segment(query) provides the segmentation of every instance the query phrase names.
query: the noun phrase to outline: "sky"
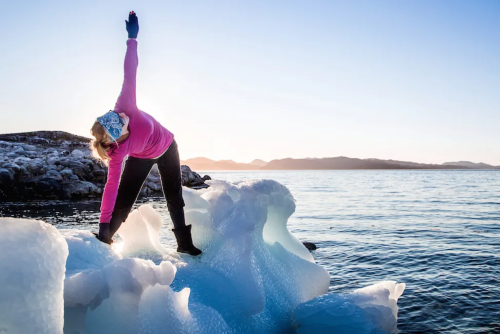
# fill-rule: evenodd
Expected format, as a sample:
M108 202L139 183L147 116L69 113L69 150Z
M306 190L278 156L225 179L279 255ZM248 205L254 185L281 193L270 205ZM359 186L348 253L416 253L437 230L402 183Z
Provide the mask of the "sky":
M132 9L139 17L137 99L139 108L150 114L175 134L182 159L201 157L249 162L257 158L268 161L273 159L340 156L404 160L426 163L465 160L500 165L500 0L317 1L274 0L232 1L1 1L2 50L0 54L0 133L46 130L59 130L90 137L90 128L97 117L113 108L121 88L127 35L124 21Z

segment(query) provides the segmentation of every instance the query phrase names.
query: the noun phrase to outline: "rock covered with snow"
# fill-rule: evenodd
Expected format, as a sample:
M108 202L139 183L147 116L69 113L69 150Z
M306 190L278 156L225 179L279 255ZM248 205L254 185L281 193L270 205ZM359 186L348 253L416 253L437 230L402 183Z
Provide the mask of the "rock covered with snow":
M40 221L8 218L0 218L0 333L17 334L33 333L48 334L63 334L63 290L65 274L65 265L68 254L68 247L66 241L55 227Z
M90 139L59 131L39 131L35 132L0 135L0 199L5 200L57 199L87 199L101 196L106 181L107 167L90 156L89 144ZM162 196L160 177L155 166L147 179L141 192L141 196ZM182 175L183 185L197 189L206 188L205 179L198 174L190 170L188 166L182 166Z

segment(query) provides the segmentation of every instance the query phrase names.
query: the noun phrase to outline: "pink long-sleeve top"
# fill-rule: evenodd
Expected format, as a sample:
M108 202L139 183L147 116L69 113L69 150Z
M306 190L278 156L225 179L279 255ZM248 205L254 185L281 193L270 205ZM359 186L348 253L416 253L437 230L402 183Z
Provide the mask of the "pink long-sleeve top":
M127 48L124 65L124 80L121 93L116 103L114 110L117 113L125 113L129 118L129 137L123 141L116 144L112 144L108 154L110 157L107 182L105 186L101 206L100 223L106 223L110 222L116 199L122 170L122 163L126 156L147 159L157 158L163 154L168 148L174 139L174 135L148 114L138 109L136 102L136 77L138 64L137 47L137 41L134 39L127 39Z

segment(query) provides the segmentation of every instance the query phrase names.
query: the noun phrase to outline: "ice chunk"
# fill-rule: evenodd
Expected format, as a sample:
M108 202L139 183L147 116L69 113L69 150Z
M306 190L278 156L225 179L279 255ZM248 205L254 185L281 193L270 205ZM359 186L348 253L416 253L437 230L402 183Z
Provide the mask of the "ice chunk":
M98 295L105 286L105 283L100 270L92 269L87 269L83 271L66 278L64 282L64 303L65 307L72 307L85 306L89 305L94 298Z
M122 239L111 246L101 243L88 231L60 230L66 239L69 254L66 264L67 276L64 282L64 330L65 334L138 333L248 333L329 332L350 333L367 332L376 333L382 330L394 330L397 316L397 300L405 286L394 282L385 282L359 290L347 295L326 294L330 280L328 272L316 263L308 251L286 228L287 219L295 211L295 203L289 191L277 182L268 180L230 183L221 181L210 181L211 187L199 192L184 190L186 221L192 224L193 240L204 251L200 257L179 254L159 243L159 235L163 220L150 206L145 205L131 213L118 232ZM43 227L43 233L32 227L18 229L24 221L10 220L9 231L0 233L0 249L6 249L0 256L0 265L10 270L0 270L0 311L7 309L3 301L3 294L15 302L9 306L19 310L36 305L46 323L50 318L44 312L51 314L57 309L60 318L62 304L62 281L64 272L51 271L49 276L44 270L44 266L50 266L62 255L61 266L63 271L66 255L60 249L66 247L60 237L53 227L36 221L34 226ZM37 278L34 286L41 297L35 297L32 290L17 289L26 300L13 300L18 295L4 287L27 284L22 275L11 277L10 272L26 273L32 281L36 271ZM48 296L46 288L35 284L57 282L57 276L60 280L59 303L52 301L53 293ZM43 330L27 330L19 333L61 333L61 326L54 330L47 325ZM0 312L0 331L6 322L16 318L10 312ZM41 260L32 262L25 254L31 254ZM38 304L32 302L34 298L41 300ZM54 253L47 257L39 254Z
M397 333L397 300L401 295L406 287L404 283L399 284L393 281L386 281L360 289L355 290L354 293L342 295L336 294L329 294L320 296L299 305L294 311L294 320L297 326L297 333L316 333L320 332L337 333Z
M101 242L89 231L83 231L68 229L59 230L66 240L69 251L69 255L66 264L66 278L64 282L64 315L65 321L64 328L64 332L74 334L80 333L85 334L85 319L87 308L91 303L98 304L107 295L107 287L101 273L101 269L117 260L121 259L121 256L115 252L113 248Z
M66 265L67 276L71 276L84 270L89 269L101 269L105 266L121 258L111 247L101 242L89 231L85 231L69 229L61 229L60 231L66 240L69 250L69 254Z
M0 332L12 334L37 333L45 333L50 334L63 332L63 285L65 274L65 265L68 254L68 248L64 239L55 227L40 221L20 219L0 218Z
M288 219L295 210L295 204L290 195L286 195L279 193L271 197L274 203L269 203L268 210L267 221L263 233L264 239L267 243L272 244L278 242L289 251L306 260L314 263L315 262L313 257L307 248L292 234L288 230L286 224Z
M397 301L404 291L406 286L404 283L398 283L394 281L385 281L360 289L354 291L353 296L354 303L364 309L367 313L371 315L374 323L376 323L378 327L390 332L395 333L397 332L397 326L398 310Z
M143 205L138 209L133 211L117 232L123 240L122 245L117 245L117 249L123 256L138 256L163 260L162 259L166 258L173 261L177 256L173 251L166 248L160 244L159 237L159 233L162 226L162 217L149 205Z
M141 299L139 310L139 315L141 326L139 333L150 334L189 333L204 333L208 334L217 333L231 333L231 330L220 314L211 308L200 304L188 304L190 289L186 288L179 292L174 292L167 286L156 285L147 289Z
M131 213L118 232L124 242L105 248L110 255L113 249L126 258L95 267L79 265L84 271L68 280L67 289L75 290L77 284L88 293L68 293L67 312L81 324L70 328L76 332L85 330L89 334L112 332L129 333L158 333L171 332L194 333L261 333L287 332L293 329L291 318L293 309L301 303L326 292L329 284L329 274L310 257L300 256L302 250L307 251L286 229L287 220L296 206L287 188L274 181L265 180L233 183L212 181L210 188L201 192L184 191L186 221L193 225L193 241L205 252L199 257L176 255L175 267L165 260L157 267L153 262L131 258L137 255L168 258L172 251L159 243L159 231L162 225L161 217L147 204ZM264 240L264 230L267 224L274 225L267 231L269 243ZM83 304L87 305L86 314L82 315L78 308ZM90 256L100 263L106 262L94 255ZM90 240L85 247L96 248ZM75 261L86 263L79 256ZM275 235L285 232L285 236ZM94 272L97 268L101 276Z
M193 190L187 187L183 187L183 196L185 203L185 211L192 211L194 210L202 212L207 212L210 207L207 201L203 199L200 195L204 194L207 190Z
M105 283L107 293L104 298L96 308L88 308L85 320L85 328L88 334L113 333L134 334L138 333L140 323L138 318L139 306L143 292L147 288L156 284L168 286L173 280L175 276L176 268L169 262L163 262L159 265L155 265L152 261L139 259L123 259L114 262L102 269L102 276Z
M188 286L191 290L191 301L208 306L220 313L224 319L232 319L227 323L234 332L282 332L291 330L291 310L299 304L326 292L329 284L329 275L325 269L317 265L302 244L286 230L287 219L295 210L295 204L289 191L277 182L269 180L256 181L240 182L233 184L221 181L210 181L211 187L204 191L201 198L206 200L207 204L200 203L200 198L196 198L198 208L206 208L207 212L186 209L186 215L193 225L193 239L202 241L198 244L203 248L204 254L195 261L187 260L187 265L179 269L174 285L177 290ZM275 225L266 232L269 237L265 240L266 228L268 224ZM188 209L191 195L185 201ZM285 231L288 235L277 235Z

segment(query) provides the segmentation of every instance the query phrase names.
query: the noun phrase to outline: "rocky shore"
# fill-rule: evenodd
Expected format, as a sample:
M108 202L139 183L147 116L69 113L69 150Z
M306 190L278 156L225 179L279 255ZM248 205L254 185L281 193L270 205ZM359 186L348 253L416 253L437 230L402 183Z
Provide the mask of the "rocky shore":
M107 167L92 157L88 145L90 139L60 131L39 131L33 132L0 135L0 201L12 201L46 199L56 200L93 198L101 196L106 182L107 172ZM211 178L207 175L202 177L183 164L182 168L182 185L196 189L209 187L205 182ZM162 196L160 177L155 165L146 181L141 192L141 196Z

